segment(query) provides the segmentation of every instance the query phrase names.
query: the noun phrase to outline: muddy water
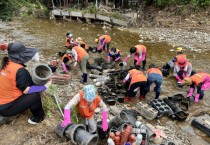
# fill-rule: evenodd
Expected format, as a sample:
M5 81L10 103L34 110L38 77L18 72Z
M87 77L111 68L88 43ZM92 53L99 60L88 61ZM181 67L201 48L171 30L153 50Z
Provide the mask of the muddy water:
M8 35L12 35L11 39L19 40L27 44L41 48L45 55L52 55L59 51L65 50L64 46L65 44L65 36L66 32L70 32L74 34L74 38L80 37L90 46L96 46L94 40L97 34L109 34L112 38L111 47L115 47L121 49L123 54L123 59L128 52L130 47L134 45L139 44L139 35L135 33L132 33L115 29L104 29L100 26L90 25L73 22L42 20L38 20L20 21L18 20L13 22L4 27L1 27L0 31L5 31ZM162 67L166 61L170 60L175 56L175 52L170 51L173 47L165 43L144 43L148 50L147 59L147 64L153 63L158 66ZM188 58L197 72L201 71L205 71L210 73L210 61L209 52L201 53L190 52L189 50L184 50ZM190 117L187 122L181 123L177 123L178 127L176 130L180 129L187 133L193 136L188 140L192 140L196 144L206 144L210 143L210 138L198 130L193 128L189 125L193 117ZM172 77L167 77L169 78L164 78L161 97L169 96L177 92L182 92L186 93L189 87L179 88L177 87L175 81ZM205 94L204 99L201 103L197 104L192 104L189 112L190 116L196 115L204 111L210 113L210 91L206 91ZM152 91L147 96L148 99L153 98L154 94ZM165 122L169 121L169 118L164 118L160 121ZM107 56L102 56L105 58ZM129 61L132 63L132 60Z

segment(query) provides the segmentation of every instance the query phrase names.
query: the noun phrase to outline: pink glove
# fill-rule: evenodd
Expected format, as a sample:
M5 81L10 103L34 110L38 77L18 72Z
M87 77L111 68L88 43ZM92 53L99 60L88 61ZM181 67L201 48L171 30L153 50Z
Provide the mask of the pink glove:
M112 58L108 55L107 61L110 62L110 58Z
M71 113L70 109L64 109L64 120L61 125L62 127L66 127L67 125L71 123Z
M123 62L127 62L130 57L129 54L124 60Z
M138 66L141 61L141 59L138 59L135 65Z
M64 72L67 72L67 70L66 66L64 62L61 63L63 64L61 64Z
M119 57L115 59L115 63L116 62L121 58Z
M177 83L181 83L182 85L182 81L178 75L175 76L178 81Z
M187 96L188 97L192 96L193 92L194 92L194 88L190 88L190 90Z
M108 118L108 112L107 111L103 111L102 114L102 125L103 131L107 131L108 127L107 116Z
M194 103L195 102L199 102L199 98L200 94L196 94L195 97Z
M126 82L126 80L123 80L122 83L125 84Z

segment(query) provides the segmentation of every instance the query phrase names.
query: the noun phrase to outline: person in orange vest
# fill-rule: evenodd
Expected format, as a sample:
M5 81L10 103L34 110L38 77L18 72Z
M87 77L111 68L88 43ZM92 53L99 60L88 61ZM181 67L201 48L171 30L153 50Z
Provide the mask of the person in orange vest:
M68 74L69 65L68 67L67 62L70 60L72 60L73 62L72 51L68 50L67 49L66 54L64 54L61 60L61 65L63 69L63 72L60 73L64 74Z
M111 37L108 35L101 35L101 37L98 33L96 40L95 38L95 41L98 45L98 42L100 42L100 46L99 44L98 51L99 53L103 51L102 50L106 51L108 54L109 50L109 46L111 41Z
M173 72L174 68L174 63L177 62L177 58L183 57L187 58L183 51L183 48L182 47L178 47L176 50L177 54L176 55L172 60L168 62L163 66L162 71L164 76L168 76L169 74L170 68Z
M183 83L185 85L190 85L190 89L188 95L187 93L187 97L191 97L193 94L196 86L197 89L197 92L194 98L194 102L199 102L199 100L202 100L204 96L204 91L210 89L210 74L202 72L203 73L197 73L188 78L184 78Z
M84 41L83 41L81 37L77 37L79 38L76 38L76 42L79 44L77 45L85 49L87 53L88 51L89 53L88 46Z
M70 45L71 44L73 43L73 34L69 33L66 33L66 45L64 45L68 48Z
M160 69L158 68L153 64L152 63L149 67L149 68L146 73L147 79L147 83L145 87L144 94L143 96L145 97L149 90L151 85L154 83L155 84L155 88L154 89L156 93L155 99L158 99L160 94L162 81L163 79L162 73Z
M142 100L144 92L144 88L147 82L147 78L146 77L143 73L143 72L136 69L131 69L133 70L130 70L125 78L124 77L123 84L125 84L129 79L131 80L130 83L129 88L127 92L128 97L125 97L125 101L133 102L131 101L133 101L132 97L136 97L135 96L134 90L138 88L139 86L140 88L140 96L138 97L140 101L141 100Z
M62 127L66 127L69 124L71 124L71 109L76 106L78 113L79 116L84 124L87 125L88 131L93 134L97 133L96 132L97 127L95 122L94 119L94 112L97 107L100 107L102 111L102 127L103 131L106 131L108 128L108 121L107 123L108 113L107 106L96 92L94 85L88 85L84 86L83 90L79 91L79 93L74 96L68 103L65 107L64 110L64 119L61 125Z
M178 85L181 86L183 85L182 82L185 77L189 77L194 74L196 73L192 70L192 65L191 63L187 61L186 57L184 57L180 55L179 56L175 56L177 57L177 61L175 62L173 76L174 74L174 76L177 80Z
M143 45L137 45L135 46L130 48L130 54L124 59L123 64L126 65L126 63L132 54L134 54L134 64L135 66L139 66L140 62L144 63L143 64L142 69L145 70L146 62L146 58L147 50L145 46Z
M79 82L84 83L88 82L87 81L87 71L86 67L88 62L89 57L88 53L81 47L79 46L75 46L72 48L70 48L72 55L72 56L74 59L75 60L74 67L75 68L77 64L77 62L80 62L82 70L83 75L82 76L82 80Z
M39 61L39 56L38 49L34 48L28 48L24 46L21 42L13 42L15 43L10 43L7 45L8 57L4 57L2 61L2 65L0 69L0 115L7 117L10 117L18 114L28 109L30 109L32 115L33 116L28 119L28 123L32 124L36 124L40 122L44 119L45 114L42 105L41 97L40 92L44 91L45 90L51 85L51 81L47 82L44 86L37 86L34 84L30 75L24 64L30 60Z
M117 49L114 47L112 47L108 54L108 56L107 61L110 62L111 57L115 62L119 61L121 57L121 53L119 49Z

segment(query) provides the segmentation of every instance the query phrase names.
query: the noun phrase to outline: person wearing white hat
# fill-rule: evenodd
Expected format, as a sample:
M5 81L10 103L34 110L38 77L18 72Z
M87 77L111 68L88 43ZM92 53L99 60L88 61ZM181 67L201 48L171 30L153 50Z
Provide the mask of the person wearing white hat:
M94 85L87 85L85 86L84 86L83 90L79 91L79 93L74 96L68 103L65 107L64 110L64 120L61 125L63 127L68 126L66 125L71 124L71 109L75 106L76 106L78 113L79 116L82 120L84 124L88 126L88 129L90 133L95 134L96 132L96 124L94 118L94 112L97 107L100 107L102 110L102 125L103 131L106 131L108 128L108 121L107 123L108 112L107 107L103 101L100 97L96 92Z

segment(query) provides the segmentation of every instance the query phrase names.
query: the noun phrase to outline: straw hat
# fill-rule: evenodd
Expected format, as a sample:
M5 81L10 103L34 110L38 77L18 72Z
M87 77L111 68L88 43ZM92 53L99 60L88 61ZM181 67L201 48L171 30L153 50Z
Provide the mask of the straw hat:
M78 42L83 41L81 37L77 37L79 38L76 38L76 42Z
M183 80L183 84L186 85L191 85L192 84L192 80L189 78L184 78Z

